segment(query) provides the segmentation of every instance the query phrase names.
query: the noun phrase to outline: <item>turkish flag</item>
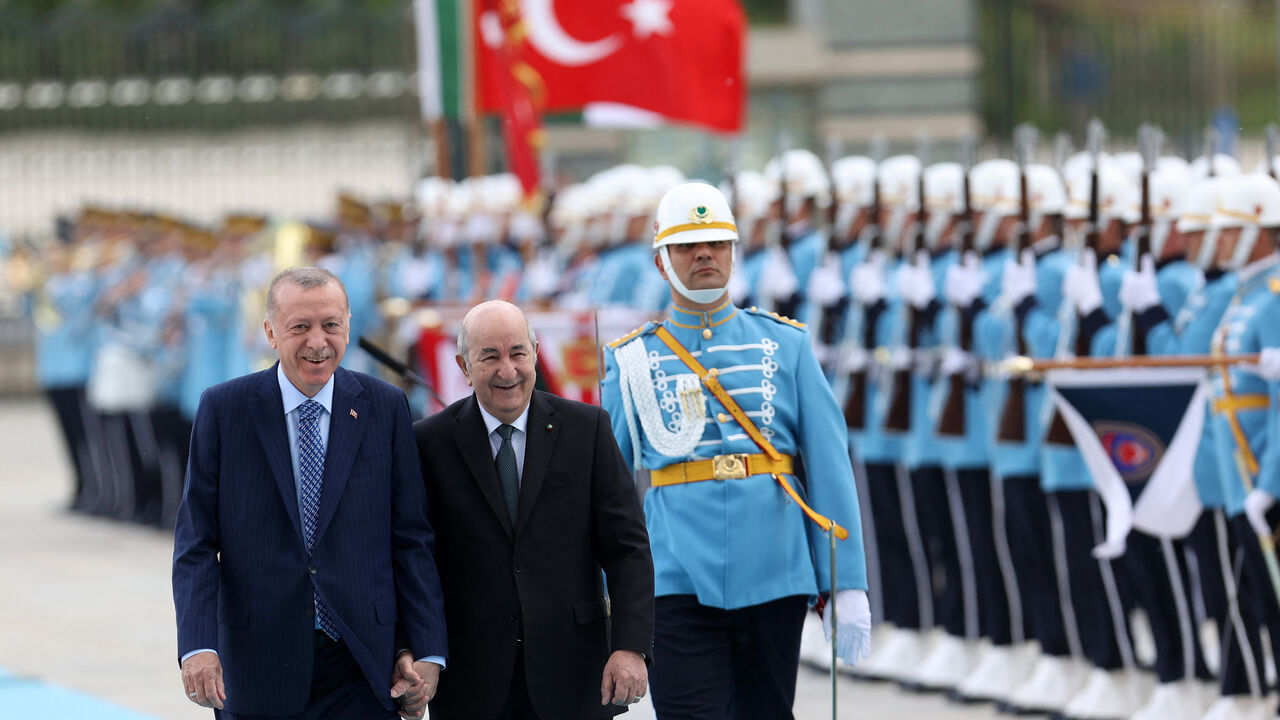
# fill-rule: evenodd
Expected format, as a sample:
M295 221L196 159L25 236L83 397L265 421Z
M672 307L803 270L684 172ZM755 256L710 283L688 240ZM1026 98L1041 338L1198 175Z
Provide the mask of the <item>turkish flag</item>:
M547 111L576 111L591 103L612 103L639 108L670 119L726 132L741 130L745 91L742 72L745 19L737 0L519 0L520 21L515 33L522 41L514 50L516 58L500 58L494 40L500 12L486 2L476 3L476 33L477 61L482 69L486 63L523 62L541 78L542 92L534 101ZM482 112L500 112L508 102L493 73L479 71L479 107ZM517 0L499 0L499 5L516 4Z

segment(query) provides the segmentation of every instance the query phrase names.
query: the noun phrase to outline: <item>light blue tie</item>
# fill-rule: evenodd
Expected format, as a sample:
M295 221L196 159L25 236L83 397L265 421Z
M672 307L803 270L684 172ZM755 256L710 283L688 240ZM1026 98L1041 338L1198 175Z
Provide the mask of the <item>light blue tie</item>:
M323 406L313 400L307 399L298 408L298 433L301 505L300 509L305 543L309 559L314 548L316 527L321 495L325 453L321 440L318 424L318 419L324 410ZM339 635L334 625L332 615L317 591L314 595L314 604L316 615L316 626L332 639L337 640Z

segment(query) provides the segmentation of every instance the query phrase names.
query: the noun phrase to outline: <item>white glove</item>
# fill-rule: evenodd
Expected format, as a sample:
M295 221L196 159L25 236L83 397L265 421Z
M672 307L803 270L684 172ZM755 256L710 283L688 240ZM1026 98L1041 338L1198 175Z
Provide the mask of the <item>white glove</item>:
M1016 307L1026 298L1034 294L1037 288L1037 283L1034 251L1025 248L1020 255L1020 262L1015 262L1011 259L1006 260L1001 277L1001 299L1011 307Z
M760 292L763 297L772 300L784 300L791 297L796 292L799 283L786 253L779 247L775 246L768 249L766 263L767 270L762 274L760 282Z
M897 294L917 310L924 310L936 296L928 252L923 250L917 253L915 263L911 264L904 263L899 266L895 274L895 289Z
M1135 313L1141 313L1157 305L1161 302L1158 288L1153 258L1147 253L1141 258L1139 271L1128 270L1124 274L1119 292L1119 299L1125 308Z
M869 363L870 355L863 347L854 347L840 350L841 354L838 360L838 366L841 371L851 374L866 369Z
M1271 347L1262 349L1259 354L1259 360L1257 364L1257 374L1265 379L1274 381L1280 379L1280 348Z
M948 346L945 350L939 368L939 374L943 377L964 373L967 374L972 364L972 356L955 346Z
M849 589L836 592L834 602L837 617L836 654L848 665L852 666L866 657L870 650L871 614L866 591ZM827 642L831 641L831 611L823 612L823 628Z
M885 260L883 253L877 251L872 253L868 260L855 266L851 272L849 280L849 286L854 298L860 305L867 306L873 305L885 296L885 286L883 269Z
M1082 263L1069 268L1064 276L1063 291L1064 296L1070 300L1081 315L1087 315L1102 306L1102 298L1096 264L1096 255L1091 251L1085 250Z
M962 264L954 265L948 268L944 284L944 288L947 299L952 305L963 308L968 307L981 294L983 282L982 275L977 256L970 252L965 254Z
M1256 533L1261 536L1272 534L1272 529L1264 516L1277 499L1267 491L1255 488L1247 496L1244 505L1244 511L1247 518Z
M809 299L817 303L819 307L830 307L838 303L845 294L846 290L841 277L839 257L836 253L828 253L821 265L811 274L809 285L807 290Z

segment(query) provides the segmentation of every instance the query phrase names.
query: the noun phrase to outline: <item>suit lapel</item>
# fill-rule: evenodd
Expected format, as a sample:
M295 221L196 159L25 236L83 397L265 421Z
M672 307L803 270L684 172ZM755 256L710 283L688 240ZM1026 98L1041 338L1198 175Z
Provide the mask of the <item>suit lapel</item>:
M456 418L454 429L454 440L460 454L471 473L474 480L507 533L512 538L512 527L502 495L485 424L479 410L474 393L462 407Z
M532 397L526 429L525 456L521 481L521 488L515 535L519 535L525 524L541 490L559 431L558 425L553 422L553 410L541 392L535 391Z
M362 397L363 389L350 373L340 367L335 374L334 390L319 512L317 517L316 534L317 541L322 537L335 512L346 486L366 428L372 418L369 412L369 401Z
M275 366L260 374L253 416L258 433L271 470L300 544L303 542L297 497L297 492L292 469L291 453L288 444L288 434L283 407L283 402Z

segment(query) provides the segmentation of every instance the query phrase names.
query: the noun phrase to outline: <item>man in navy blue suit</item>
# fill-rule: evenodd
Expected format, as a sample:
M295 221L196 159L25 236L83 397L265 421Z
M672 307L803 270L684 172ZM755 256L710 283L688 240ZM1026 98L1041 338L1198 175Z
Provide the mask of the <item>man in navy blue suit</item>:
M380 380L338 367L349 339L350 308L344 286L333 274L317 268L287 269L274 279L267 294L266 337L280 357L275 367L215 386L203 393L195 420L184 494L176 523L173 580L183 684L190 701L215 709L215 717L322 719L419 717L436 688L447 650L441 589L433 556L434 544L407 402L400 390ZM395 701L409 691L414 700L399 709Z

